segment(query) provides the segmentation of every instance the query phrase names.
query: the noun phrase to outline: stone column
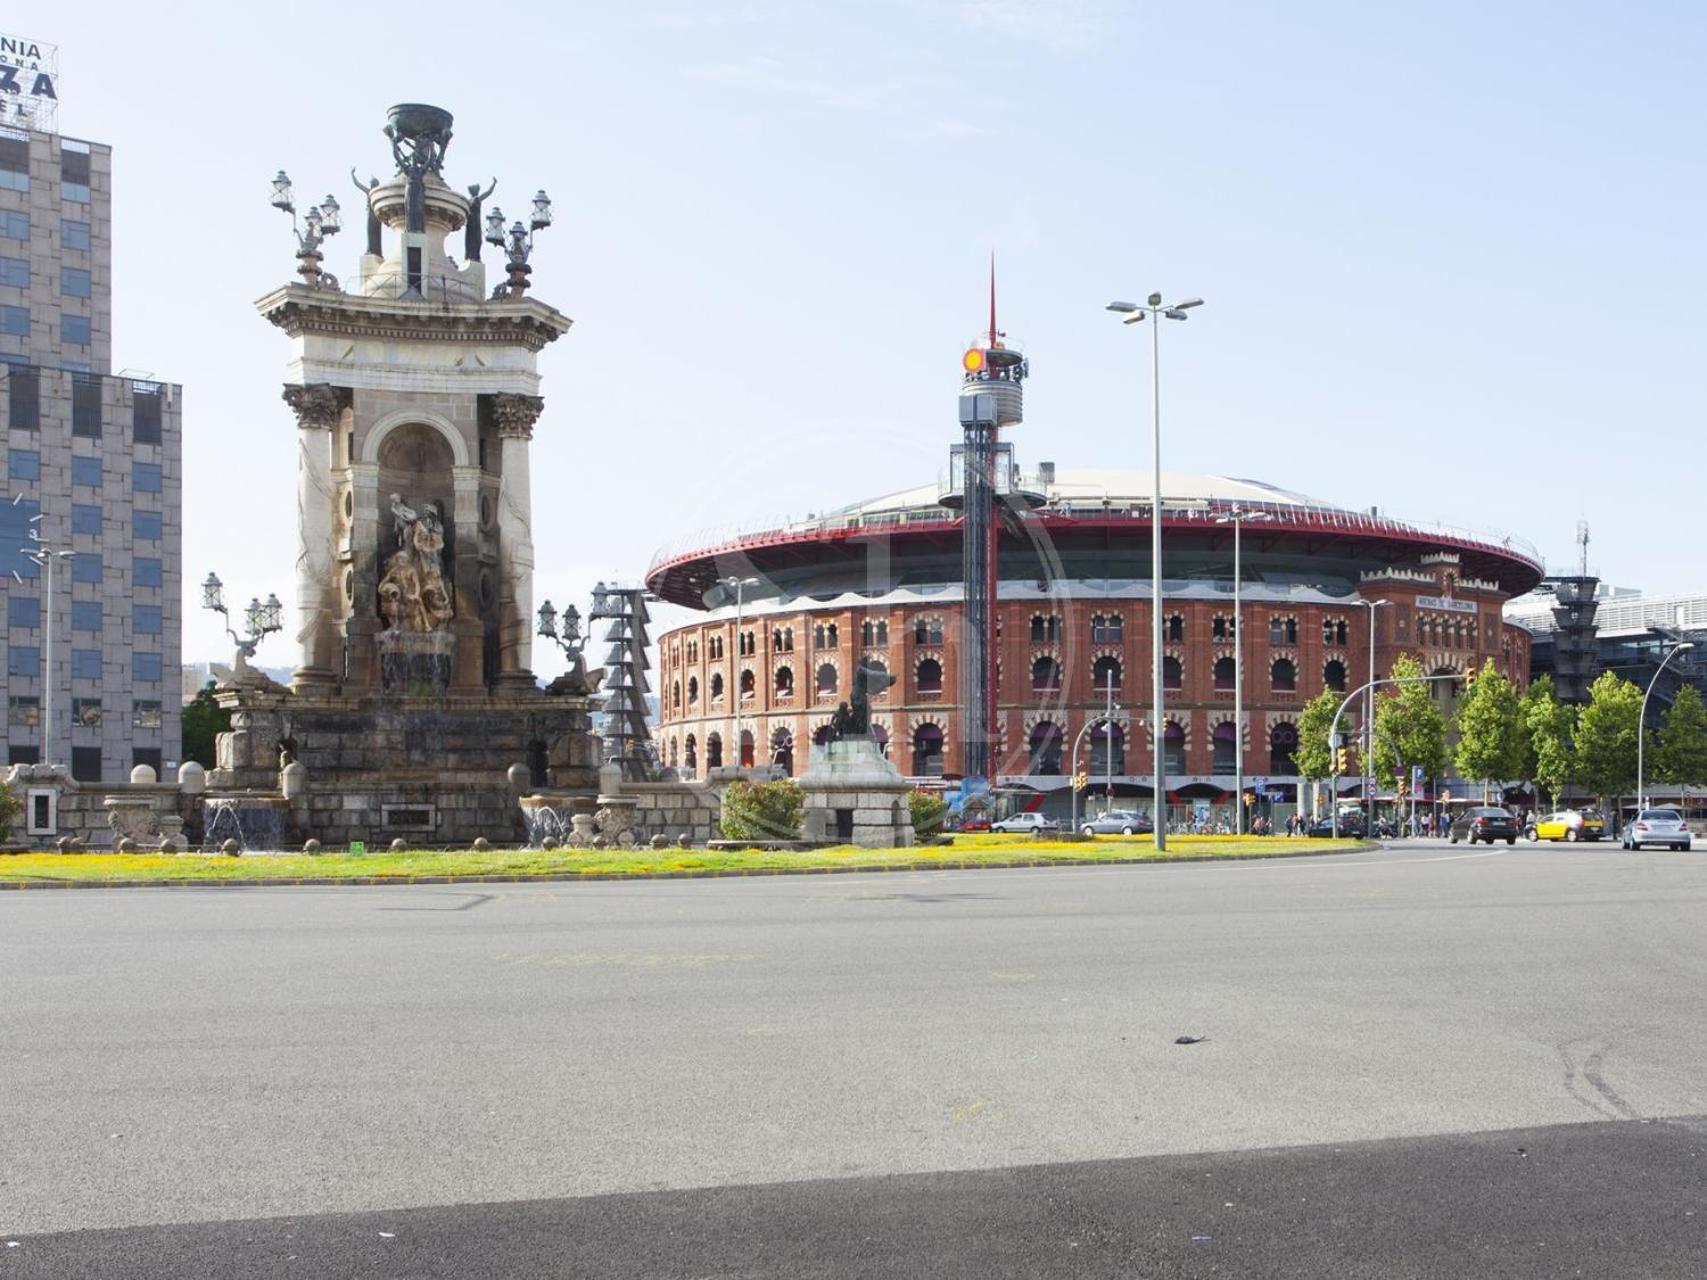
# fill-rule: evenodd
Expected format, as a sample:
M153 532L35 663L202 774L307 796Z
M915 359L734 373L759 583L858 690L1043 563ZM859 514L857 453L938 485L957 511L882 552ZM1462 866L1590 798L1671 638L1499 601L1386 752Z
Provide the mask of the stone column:
M293 687L330 686L336 682L334 636L337 605L332 560L332 518L334 495L331 473L333 433L341 415L342 397L338 389L326 383L304 386L286 385L282 396L297 416L299 430L298 543L296 566L296 595L301 663L293 678Z
M345 628L347 643L347 685L359 687L377 686L381 677L375 640L382 628L377 605L377 589L383 555L390 546L381 547L381 522L379 518L380 471L376 463L352 462L350 469L354 514L351 524L351 564L353 584L349 618ZM384 535L389 538L389 526Z
M531 645L534 625L532 595L534 552L531 536L531 504L529 454L533 426L543 408L543 398L516 393L505 393L494 396L493 407L500 440L500 488L498 506L499 566L499 681L532 689L535 681L531 669Z
M479 497L481 470L478 466L452 467L453 507L450 517L454 531L454 562L452 571L454 584L455 612L450 628L457 639L452 675L452 687L469 692L479 690L484 685L484 630L482 602L479 597L480 564Z

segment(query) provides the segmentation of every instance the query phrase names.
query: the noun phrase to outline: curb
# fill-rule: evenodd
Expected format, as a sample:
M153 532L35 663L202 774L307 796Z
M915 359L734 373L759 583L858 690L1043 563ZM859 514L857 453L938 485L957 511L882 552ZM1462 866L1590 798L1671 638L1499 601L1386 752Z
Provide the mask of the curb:
M839 866L696 869L647 872L555 872L536 874L502 874L286 878L125 880L0 880L0 891L111 889L239 889L299 887L355 887L472 884L606 882L675 879L700 879L842 874L1001 870L1057 867L1134 866L1211 862L1254 862L1303 857L1337 856L1381 849L1379 844L1365 842L1348 849L1286 850L1268 854L1212 854L1150 858L1078 859L1014 859L995 862L955 862L874 864Z

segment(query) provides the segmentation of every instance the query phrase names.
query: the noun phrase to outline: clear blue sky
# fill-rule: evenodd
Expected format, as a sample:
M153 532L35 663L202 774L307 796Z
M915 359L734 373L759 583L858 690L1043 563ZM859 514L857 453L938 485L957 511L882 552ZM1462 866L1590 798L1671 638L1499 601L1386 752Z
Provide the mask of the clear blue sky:
M1166 466L1258 477L1335 502L1519 533L1566 562L1579 517L1594 526L1593 568L1651 592L1700 588L1707 180L1701 158L1707 11L1693 3L1098 3L1093 0L872 0L856 4L632 2L541 5L146 6L68 2L14 9L5 26L61 45L62 131L115 146L116 366L148 369L186 385L186 583L216 568L237 594L292 593L295 433L279 394L287 343L251 307L293 270L289 227L267 204L267 179L282 165L303 194L350 196L348 170L385 171L384 109L397 100L438 102L458 117L447 175L456 185L497 174L506 211L544 185L559 214L536 251L536 291L577 323L542 359L547 407L534 446L540 596L583 598L595 577L639 577L658 546L703 526L821 508L934 478L956 433L957 353L982 320L986 253L998 252L1002 322L1033 357L1021 461L1145 466L1147 378L1137 334L1102 312L1107 299L1159 290L1203 295L1209 305L1166 335ZM218 656L226 646L187 600L185 658ZM332 242L329 268L348 274L360 232ZM294 657L281 637L260 658L281 665Z

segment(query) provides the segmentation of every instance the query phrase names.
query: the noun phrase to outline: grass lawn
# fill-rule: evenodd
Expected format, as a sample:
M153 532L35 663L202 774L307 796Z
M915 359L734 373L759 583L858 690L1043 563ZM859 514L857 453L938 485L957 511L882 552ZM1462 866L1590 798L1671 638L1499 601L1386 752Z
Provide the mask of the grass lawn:
M952 846L878 850L843 847L805 852L672 850L424 851L242 857L32 853L0 856L0 882L181 882L335 880L420 877L535 876L557 877L702 873L723 874L784 869L931 868L1021 862L1041 863L1242 858L1352 850L1363 846L1359 841L1234 837L1173 837L1165 854L1157 854L1147 837L1099 837L1093 841L1065 842L999 835L958 836Z

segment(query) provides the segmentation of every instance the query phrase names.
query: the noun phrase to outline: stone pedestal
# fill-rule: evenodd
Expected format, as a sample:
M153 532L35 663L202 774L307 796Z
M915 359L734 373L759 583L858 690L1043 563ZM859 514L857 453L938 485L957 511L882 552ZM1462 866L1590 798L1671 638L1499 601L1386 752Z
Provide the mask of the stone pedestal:
M911 847L915 841L908 800L909 786L896 767L885 758L877 742L869 737L843 739L812 748L809 766L798 782L805 795L803 835L807 840L824 840L870 848Z

